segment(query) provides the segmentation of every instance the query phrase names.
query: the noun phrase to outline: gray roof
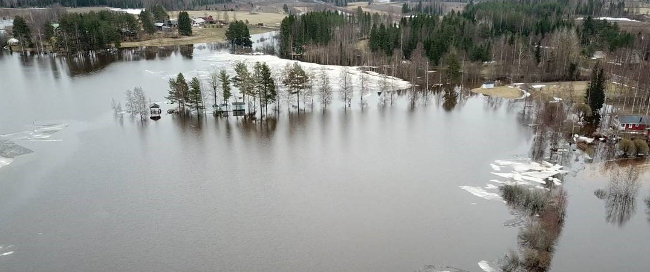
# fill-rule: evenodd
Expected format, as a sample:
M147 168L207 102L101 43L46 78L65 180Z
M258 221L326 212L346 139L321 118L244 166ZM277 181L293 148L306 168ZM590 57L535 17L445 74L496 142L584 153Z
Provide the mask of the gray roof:
M647 116L637 115L622 115L618 117L618 119L619 123L624 124L648 124L650 120Z

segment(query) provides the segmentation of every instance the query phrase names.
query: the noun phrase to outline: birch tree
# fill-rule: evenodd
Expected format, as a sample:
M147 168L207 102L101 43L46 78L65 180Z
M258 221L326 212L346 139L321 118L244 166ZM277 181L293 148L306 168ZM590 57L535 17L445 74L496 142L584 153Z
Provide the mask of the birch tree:
M330 80L325 70L322 70L320 74L320 84L318 90L318 94L320 103L323 105L323 109L327 108L327 107L332 101L332 89L330 85Z
M351 106L351 101L353 97L352 77L348 67L343 67L340 77L340 97L342 101L344 101L346 108Z

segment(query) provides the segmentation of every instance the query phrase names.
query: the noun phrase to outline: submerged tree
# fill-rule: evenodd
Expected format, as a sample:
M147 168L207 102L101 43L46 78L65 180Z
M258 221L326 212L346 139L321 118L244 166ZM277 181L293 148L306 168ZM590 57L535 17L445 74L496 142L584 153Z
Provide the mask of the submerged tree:
M320 103L323 105L323 109L327 108L327 107L332 101L332 89L330 85L330 79L325 70L322 70L320 76L320 84L318 90L318 94Z
M217 102L219 94L218 93L220 81L219 76L219 72L215 70L210 73L208 81L210 87L211 95L213 99L213 107L217 107L218 103Z
M369 82L367 74L362 71L360 77L359 76L360 82L360 101L363 108L363 100L364 96L368 94L370 90Z
M125 92L125 109L127 113L133 114L134 112L135 107L134 104L135 104L134 99L133 92L129 89L128 88Z
M145 119L149 112L149 108L147 104L147 100L144 92L142 88L140 87L136 87L133 91L133 96L134 110L133 114L139 114L141 119Z
M198 114L200 115L200 110L204 108L203 103L203 99L201 87L201 83L198 77L193 77L190 82L189 87L189 92L188 97L189 99L188 104L192 105Z
M260 114L261 114L268 109L268 104L271 104L275 102L277 98L277 95L275 81L272 75L270 67L265 63L261 63L257 62L255 66L255 77L256 85L258 89L258 95L260 102Z
M231 96L230 77L225 70L221 70L219 75L219 79L221 83L222 93L224 103L226 103L227 104Z
M300 111L299 107L300 99L300 94L306 89L308 80L308 76L301 66L296 62L291 66L287 66L285 70L286 75L283 81L283 83L287 88L292 95L295 94L297 97L297 103L298 111Z
M253 77L249 71L247 65L243 62L236 62L234 70L236 74L233 80L233 85L238 88L240 93L242 94L243 100L246 100L246 95L255 95L254 86L255 88L255 83ZM250 113L250 108L249 111Z
M351 106L351 103L353 96L352 77L348 67L344 67L341 71L340 80L340 97L343 102L344 100L345 106L346 108Z
M168 96L164 97L172 103L178 103L179 110L184 109L185 104L188 99L187 99L189 88L182 73L179 73L175 79L169 79L169 87Z

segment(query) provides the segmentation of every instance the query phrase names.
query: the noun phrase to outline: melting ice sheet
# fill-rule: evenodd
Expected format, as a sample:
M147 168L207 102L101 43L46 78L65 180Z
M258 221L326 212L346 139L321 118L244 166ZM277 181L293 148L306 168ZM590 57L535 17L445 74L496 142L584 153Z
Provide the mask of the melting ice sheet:
M502 200L498 190L501 185L515 185L528 186L540 189L545 189L540 185L544 185L548 182L552 182L556 185L560 185L561 181L554 176L565 174L567 171L562 170L562 166L546 162L538 163L526 158L525 160L510 161L506 160L497 160L489 165L495 172L490 173L504 179L504 181L492 179L485 187L471 186L458 186L462 189L478 197L488 200ZM512 171L506 172L509 168Z
M488 272L497 272L497 270L495 268L491 267L489 263L487 261L483 260L482 259L479 263L478 261L478 265L483 271Z
M495 192L490 192L480 187L472 186L458 186L462 189L474 195L487 200L500 200L502 199L500 195ZM489 189L491 189L497 188L496 186L492 188Z
M13 162L15 157L31 153L33 153L33 151L25 147L15 143L15 141L62 141L59 139L51 139L52 135L66 128L69 124L49 124L47 125L39 125L33 126L30 130L14 133L4 134L0 134L0 168L8 165Z

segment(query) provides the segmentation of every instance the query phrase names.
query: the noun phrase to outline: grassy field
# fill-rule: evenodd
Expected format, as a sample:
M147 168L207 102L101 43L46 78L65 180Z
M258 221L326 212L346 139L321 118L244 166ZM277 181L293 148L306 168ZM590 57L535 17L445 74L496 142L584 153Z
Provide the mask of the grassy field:
M194 27L192 36L180 36L176 38L170 37L160 37L142 41L132 42L123 42L120 47L126 48L130 47L153 46L167 46L191 44L201 43L222 42L226 40L225 35L227 28L198 28ZM250 27L249 29L251 34L256 34L268 32L269 28Z
M255 25L263 22L264 26L275 27L279 28L281 22L287 15L283 13L252 13L245 11L228 11L227 13L230 21L237 20L245 21L248 20L249 24ZM220 16L221 19L224 19L224 12L221 12L212 10L204 11L188 11L191 18L208 16L212 16L216 20ZM176 18L178 14L178 11L170 11L169 13L171 17Z
M482 88L477 88L470 90L475 93L480 93L486 95L504 98L513 99L522 97L523 94L521 90L515 86L497 86L499 87L489 88L490 89Z

